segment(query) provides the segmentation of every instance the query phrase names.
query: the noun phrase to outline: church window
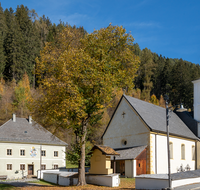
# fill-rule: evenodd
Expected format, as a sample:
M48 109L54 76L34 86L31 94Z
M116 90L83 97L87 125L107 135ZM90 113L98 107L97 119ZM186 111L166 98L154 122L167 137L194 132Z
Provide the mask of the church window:
M195 160L195 146L193 144L192 149L192 160Z
M185 144L182 144L181 147L181 159L184 160L185 158Z
M169 142L169 149L170 155L170 159L173 159L173 143L171 142Z

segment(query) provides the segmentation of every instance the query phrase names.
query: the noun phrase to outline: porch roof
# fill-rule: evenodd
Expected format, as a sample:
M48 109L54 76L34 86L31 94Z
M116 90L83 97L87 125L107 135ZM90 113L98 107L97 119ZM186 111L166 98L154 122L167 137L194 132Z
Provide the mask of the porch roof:
M115 159L116 160L132 160L136 158L136 157L140 155L147 146L148 145L143 146L140 146L128 148L122 149L116 149L114 150L120 154L120 156L116 156ZM111 160L114 160L114 156L111 156Z

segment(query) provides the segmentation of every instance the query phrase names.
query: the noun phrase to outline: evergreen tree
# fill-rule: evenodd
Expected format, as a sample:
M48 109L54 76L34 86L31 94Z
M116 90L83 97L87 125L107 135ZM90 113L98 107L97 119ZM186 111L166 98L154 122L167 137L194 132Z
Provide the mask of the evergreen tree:
M5 68L6 62L6 58L4 46L4 41L6 36L7 28L6 22L4 14L3 9L1 6L1 3L0 5L0 77L3 77L3 73Z

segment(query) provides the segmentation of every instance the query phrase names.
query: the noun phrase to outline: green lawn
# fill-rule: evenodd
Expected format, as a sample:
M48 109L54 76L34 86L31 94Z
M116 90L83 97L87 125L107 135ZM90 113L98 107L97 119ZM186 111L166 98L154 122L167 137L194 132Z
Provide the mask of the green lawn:
M16 187L6 184L0 184L0 190L20 190L20 188Z
M66 168L78 168L78 165L71 164L67 159L66 161Z
M42 180L38 180L40 181L29 181L29 183L36 183L41 185L50 186L59 186L56 184L52 183Z

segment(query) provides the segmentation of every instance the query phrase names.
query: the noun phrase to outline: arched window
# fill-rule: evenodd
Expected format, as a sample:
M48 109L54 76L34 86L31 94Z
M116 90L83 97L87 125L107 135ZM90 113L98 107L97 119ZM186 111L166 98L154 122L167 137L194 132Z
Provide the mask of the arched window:
M193 144L192 149L192 160L195 160L195 146Z
M181 144L181 159L183 159L184 161L185 157L185 144Z
M173 159L173 143L171 142L169 142L169 147L170 155L170 159Z

